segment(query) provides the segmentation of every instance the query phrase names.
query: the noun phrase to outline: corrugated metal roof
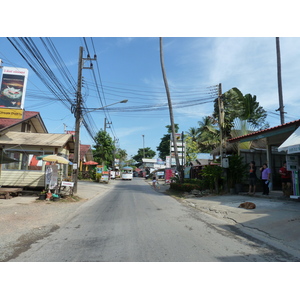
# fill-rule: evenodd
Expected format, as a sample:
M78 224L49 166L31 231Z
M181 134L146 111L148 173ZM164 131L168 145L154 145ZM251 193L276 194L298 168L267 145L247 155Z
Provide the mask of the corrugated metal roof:
M254 137L261 138L264 136L260 137L258 136L262 135L266 133L269 133L273 131L277 131L277 130L292 126L296 125L300 125L300 119L294 121L280 125L266 129L250 133L250 134L245 135L234 138L229 139L228 141L231 143L236 142L243 139L250 137Z
M29 145L42 146L59 147L63 147L69 140L72 141L72 134L62 134L40 133L35 133L15 132L7 132L7 133L1 136L0 137L0 144L15 145Z

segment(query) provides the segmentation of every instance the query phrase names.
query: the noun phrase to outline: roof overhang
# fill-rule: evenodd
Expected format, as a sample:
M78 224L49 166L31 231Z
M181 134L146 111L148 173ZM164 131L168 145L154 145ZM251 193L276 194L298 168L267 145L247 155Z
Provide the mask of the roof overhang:
M278 146L282 144L291 134L293 132L300 126L300 120L297 120L292 122L281 125L263 130L251 133L250 134L227 140L231 143L252 141L265 138L268 140L268 144L271 145Z
M14 132L10 131L0 137L0 145L21 145L47 147L64 147L67 143L70 151L74 150L74 142L72 134L60 134L38 133Z

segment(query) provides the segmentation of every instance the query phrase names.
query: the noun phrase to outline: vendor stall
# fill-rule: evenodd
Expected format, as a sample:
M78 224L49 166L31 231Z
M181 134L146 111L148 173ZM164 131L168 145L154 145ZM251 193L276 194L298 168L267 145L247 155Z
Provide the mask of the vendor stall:
M294 194L289 197L296 199L300 198L299 179L299 171L300 167L299 167L300 145L300 127L298 127L287 140L278 147L278 151L286 151L287 170L292 172L292 179L293 193Z

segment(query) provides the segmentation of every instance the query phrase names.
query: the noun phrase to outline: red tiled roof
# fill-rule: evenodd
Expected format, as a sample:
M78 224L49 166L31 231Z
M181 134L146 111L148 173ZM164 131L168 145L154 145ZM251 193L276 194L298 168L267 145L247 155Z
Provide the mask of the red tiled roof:
M84 145L80 144L80 159L84 159L83 158L88 151L91 147L90 145Z
M80 159L83 159L86 154L91 147L90 145L84 145L80 144L80 152L79 150ZM74 159L74 153L70 153L69 155L69 159Z
M234 138L227 140L230 142L236 142L246 137L251 137L262 134L263 133L274 131L278 129L279 129L295 125L300 125L300 119L297 120L273 127L258 131L250 133L250 134L245 135Z
M4 118L0 118L0 130L2 130L9 127L16 125L19 123L21 123L25 120L29 119L38 115L40 113L38 112L28 111L24 111L23 115L23 119L14 119Z

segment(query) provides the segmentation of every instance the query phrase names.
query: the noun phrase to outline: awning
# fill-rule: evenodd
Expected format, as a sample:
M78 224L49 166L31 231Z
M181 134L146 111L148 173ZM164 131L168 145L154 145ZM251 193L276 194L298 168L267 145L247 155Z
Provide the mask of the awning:
M281 144L278 148L278 151L287 151L288 154L299 153L300 153L300 127L298 127L289 137L289 138L285 140L285 142Z

